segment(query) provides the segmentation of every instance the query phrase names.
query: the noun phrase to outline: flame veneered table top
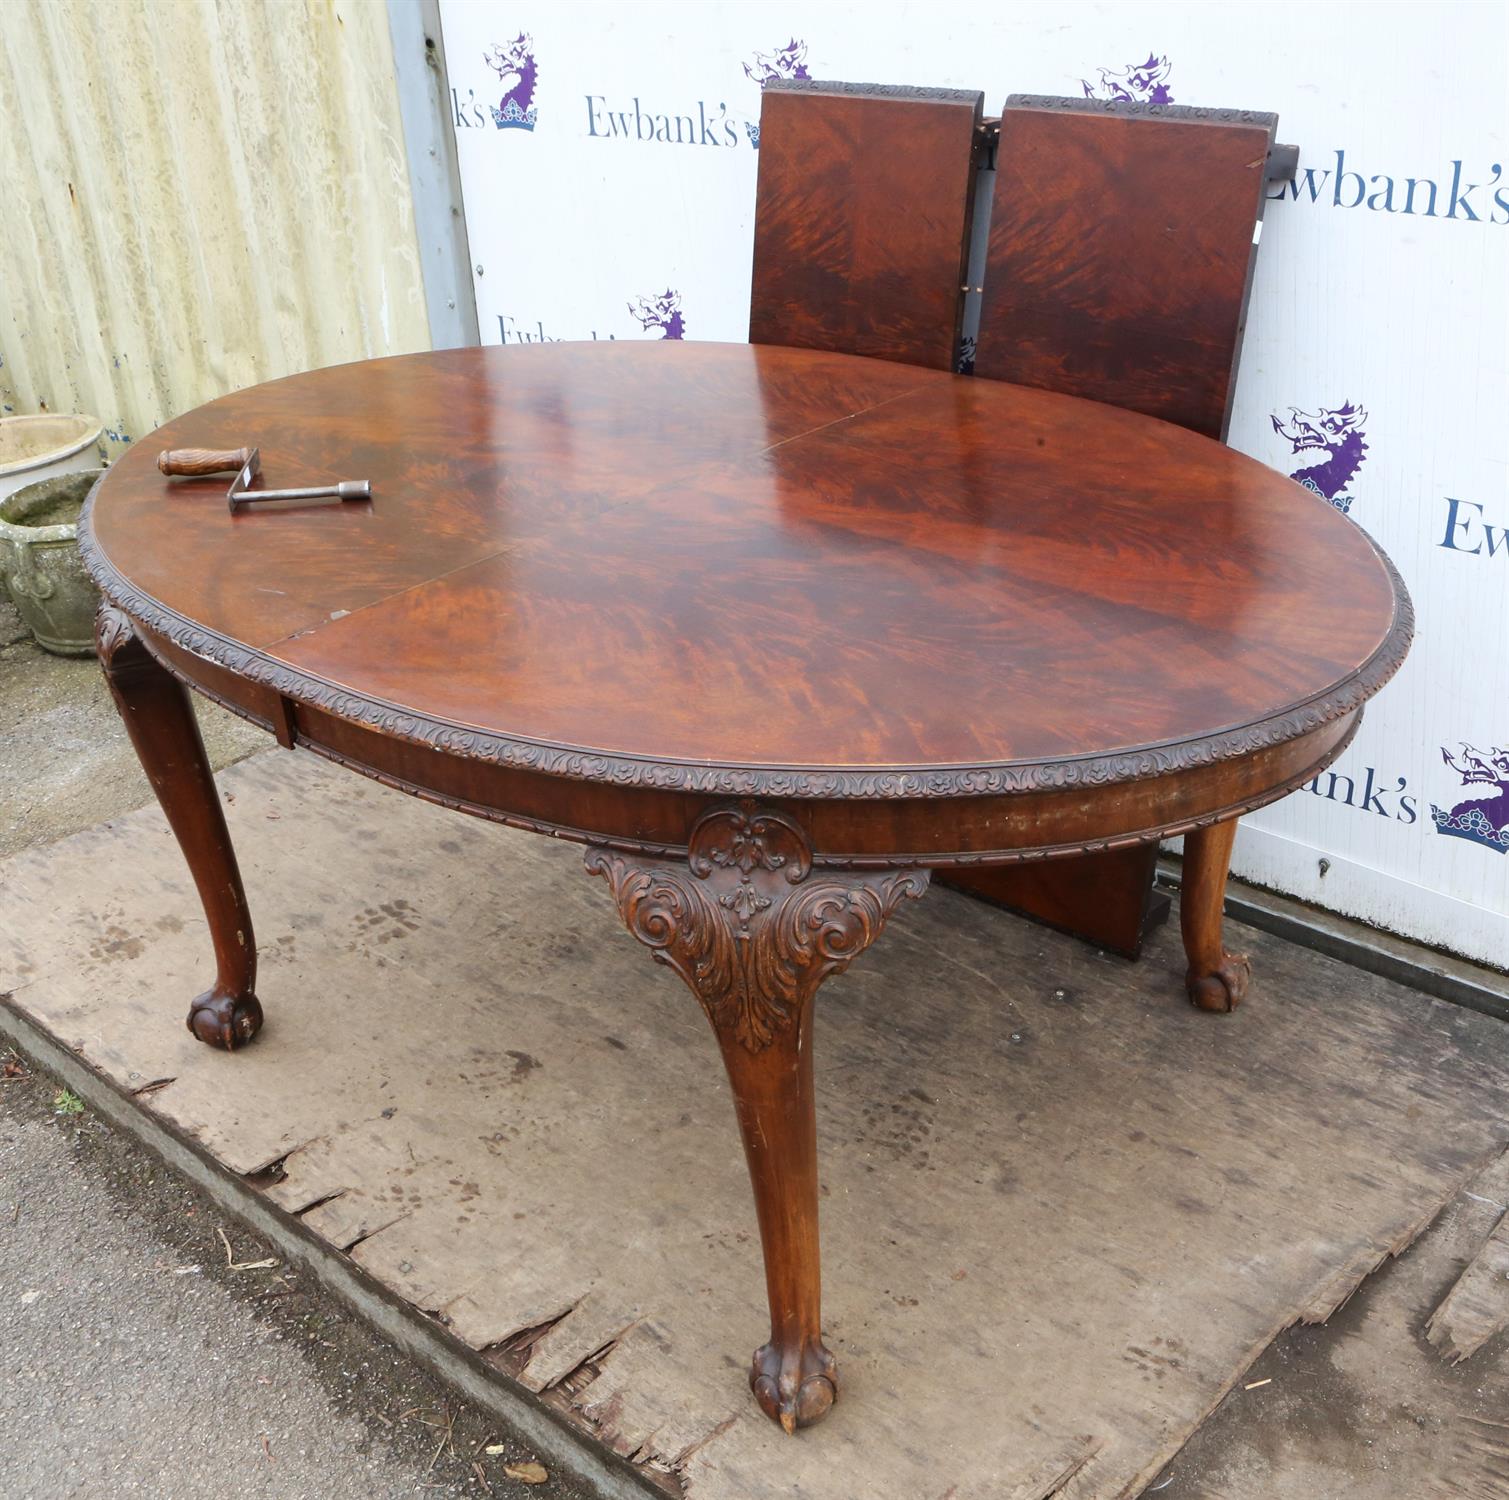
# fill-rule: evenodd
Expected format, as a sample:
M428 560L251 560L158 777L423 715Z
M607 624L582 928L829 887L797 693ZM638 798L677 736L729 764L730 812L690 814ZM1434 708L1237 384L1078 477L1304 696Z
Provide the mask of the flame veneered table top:
M1232 449L1155 420L1074 398L871 360L767 346L598 342L463 350L345 365L258 386L189 412L128 452L96 489L85 537L92 569L118 604L196 652L372 723L391 705L400 728L418 718L452 750L512 743L525 760L587 779L675 778L680 767L745 767L798 794L808 772L827 794L897 771L957 790L999 788L995 768L1071 764L1087 779L1118 780L1143 752L1192 765L1284 739L1354 708L1397 667L1409 640L1408 603L1388 563L1360 530L1318 496ZM224 478L167 481L154 466L160 447L260 445L267 487L370 479L373 501L227 513Z

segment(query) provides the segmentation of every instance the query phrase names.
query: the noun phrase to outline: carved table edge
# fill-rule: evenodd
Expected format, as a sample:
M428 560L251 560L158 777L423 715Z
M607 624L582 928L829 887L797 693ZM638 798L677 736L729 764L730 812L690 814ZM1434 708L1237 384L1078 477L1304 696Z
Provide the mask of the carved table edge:
M1111 851L1153 843L1250 813L1290 793L1338 758L1352 742L1361 726L1362 706L1345 733L1316 760L1258 795L1195 816L1166 822L1144 829L1098 839L986 851L919 852L872 855L813 853L813 865L841 869L944 869L1010 866ZM532 833L558 837L594 849L617 850L657 859L685 860L690 846L611 835L545 820L452 795L403 778L297 734L297 746L374 781L437 806ZM274 724L185 676L174 663L151 652L166 670L228 711L274 734ZM120 621L129 619L113 605L103 606Z
M136 587L115 569L93 534L93 509L109 470L90 490L78 526L80 559L105 598L134 621L185 651L292 701L413 745L511 769L605 785L694 794L796 800L921 800L1040 792L1142 781L1235 759L1301 737L1361 706L1395 674L1407 654L1415 631L1411 596L1391 559L1359 528L1392 584L1395 614L1380 644L1363 664L1328 689L1252 723L1181 741L1053 761L1001 762L975 767L892 767L878 770L746 767L612 755L503 735L442 720L330 684L183 617Z
M892 101L912 101L930 103L958 103L983 108L984 91L943 87L819 79L797 79L777 78L762 84L762 93L803 93L877 98Z
M1234 108L1165 104L1134 100L1105 100L1074 96L1011 94L1005 99L1005 108L1141 118L1166 118L1183 121L1267 128L1270 134L1277 129L1277 113Z
M1361 706L1344 734L1313 762L1258 794L1197 815L1171 820L1146 829L1106 837L1035 846L978 851L930 852L903 851L873 854L813 851L812 864L826 868L862 870L948 870L986 866L1013 866L1108 852L1155 843L1243 816L1290 794L1335 761L1355 739L1362 721ZM650 842L540 824L435 796L446 805L509 824L544 831L587 845L589 849L620 850L648 857L674 861L687 859L689 846ZM427 791L398 783L383 773L365 772L388 784L400 786L421 798L432 798Z

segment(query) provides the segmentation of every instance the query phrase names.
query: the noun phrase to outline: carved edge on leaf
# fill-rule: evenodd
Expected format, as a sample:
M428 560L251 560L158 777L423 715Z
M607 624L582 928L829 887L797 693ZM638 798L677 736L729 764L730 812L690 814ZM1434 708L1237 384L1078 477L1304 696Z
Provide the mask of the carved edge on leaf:
M926 102L971 104L983 110L984 91L920 85L908 85L814 79L771 79L762 85L762 93L781 92L852 96Z
M1277 130L1278 118L1276 113L1230 108L1151 103L1147 101L1117 100L1100 100L1074 96L1046 96L1012 94L1005 101L1006 109L1054 110L1072 113L1155 118L1267 128L1270 134Z
M922 868L841 875L827 870L813 878L810 850L798 826L782 815L745 803L705 813L690 833L687 862L633 857L598 844L588 848L583 859L586 872L606 878L625 928L659 960L674 969L692 990L721 1039L731 1037L751 1052L759 1052L795 1025L823 980L842 971L877 938L902 898L919 898L929 886L930 873Z
M108 601L137 622L185 651L293 700L392 738L465 759L574 780L694 794L814 799L908 800L1025 793L1133 782L1203 767L1287 742L1324 726L1361 705L1392 677L1406 657L1414 632L1413 606L1406 588L1391 560L1369 540L1394 589L1394 619L1377 649L1359 668L1324 692L1262 720L1189 740L1052 762L1002 762L976 767L901 767L882 770L742 767L645 760L570 749L464 727L345 690L295 669L187 620L137 589L115 570L93 536L92 513L102 479L91 490L77 529L81 559Z

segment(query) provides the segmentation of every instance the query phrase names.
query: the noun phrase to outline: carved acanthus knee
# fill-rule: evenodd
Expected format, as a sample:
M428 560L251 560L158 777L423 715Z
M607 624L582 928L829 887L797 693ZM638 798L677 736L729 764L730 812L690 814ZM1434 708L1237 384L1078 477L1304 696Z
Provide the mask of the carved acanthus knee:
M625 926L657 959L675 969L698 998L718 1034L756 1053L793 1025L824 979L843 970L875 940L901 899L921 896L930 882L927 870L850 871L814 870L810 848L800 828L784 815L747 802L706 813L692 829L686 862L641 858L594 846L585 854L587 872L607 878Z
M97 657L108 679L113 679L121 672L143 664L148 658L146 651L137 638L129 618L112 604L102 601L97 611L95 623L95 644Z

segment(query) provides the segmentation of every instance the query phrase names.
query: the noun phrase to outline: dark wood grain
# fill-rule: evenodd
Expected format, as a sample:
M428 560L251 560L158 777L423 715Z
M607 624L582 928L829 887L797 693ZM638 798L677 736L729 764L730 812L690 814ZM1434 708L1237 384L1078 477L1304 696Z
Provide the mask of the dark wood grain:
M983 95L978 92L803 81L774 81L763 88L751 299L750 342L857 354L952 371L957 356Z
M1148 934L1169 916L1169 897L1154 890L1158 845L1145 844L1037 864L952 870L940 882L1074 936L1128 958L1137 958Z
M1230 414L1276 121L1275 115L1013 95L1001 120L985 289L974 371L979 375L1092 398L1163 418L1212 437L1225 438ZM978 877L976 892L1135 957L1152 894L1151 862L1139 883L1108 882L1103 867L1064 868L1051 889L1027 890L1007 871Z
M662 343L453 351L339 367L237 393L167 425L168 443L211 447L234 431L300 475L371 474L373 505L230 516L214 483L168 480L135 448L96 484L81 524L80 551L108 600L100 651L122 712L203 894L220 968L195 1034L228 1046L255 1030L254 952L239 878L180 679L295 744L442 805L586 843L588 871L606 877L627 930L685 978L712 1022L736 1099L765 1251L772 1332L750 1375L760 1405L788 1429L820 1418L839 1388L821 1333L810 1015L819 984L858 957L934 868L963 869L1144 849L1166 834L1189 831L1185 933L1195 1002L1239 1000L1219 933L1231 818L1291 791L1338 755L1407 649L1413 620L1397 575L1360 530L1309 491L1218 444L1162 422L1063 396L827 352Z
M858 359L763 347L625 345L455 351L320 372L229 397L182 420L193 427L240 424L294 472L368 471L381 498L368 506L229 516L214 489L163 480L140 450L129 452L98 487L90 539L113 573L181 618L259 654L289 699L319 701L333 691L457 727L481 748L509 739L524 762L620 781L619 761L662 783L718 766L748 770L725 789L810 791L902 776L889 795L1004 789L1067 775L1033 768L1076 762L1087 779L1135 780L1156 748L1169 768L1251 749L1266 732L1292 739L1289 717L1353 678L1395 635L1394 584L1366 535L1314 495L1239 453L1138 416L1049 394ZM737 414L718 422L708 392ZM392 404L390 425L362 415Z
M1162 418L1214 437L1225 436L1276 116L1263 114L1012 96L1003 110L975 372L980 375L1091 398Z

